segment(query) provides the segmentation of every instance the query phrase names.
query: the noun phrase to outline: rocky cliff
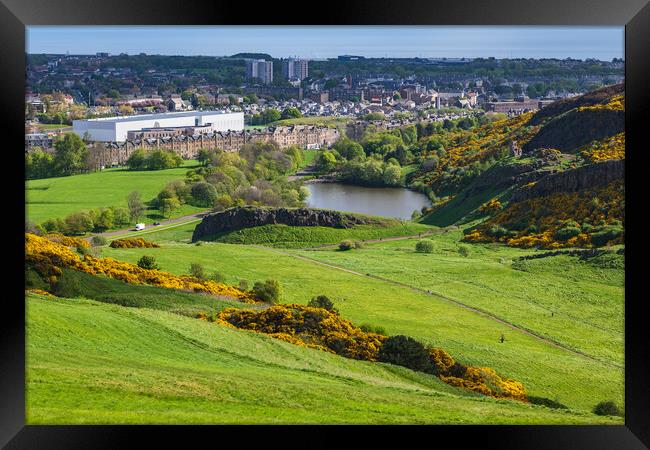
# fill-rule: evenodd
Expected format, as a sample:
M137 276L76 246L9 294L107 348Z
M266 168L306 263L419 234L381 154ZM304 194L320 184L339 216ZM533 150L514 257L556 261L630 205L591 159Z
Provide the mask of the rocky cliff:
M519 188L512 193L511 201L516 202L548 195L559 192L576 192L581 190L605 185L613 181L624 179L625 160L611 160L598 163L592 164L575 169L551 174L539 180L532 186Z
M355 225L365 224L380 223L379 219L343 213L338 211L302 208L274 208L252 207L236 207L220 212L211 214L203 218L202 222L197 225L193 233L192 242L221 233L247 228L273 224L282 224L292 226L320 226L336 228L348 228Z

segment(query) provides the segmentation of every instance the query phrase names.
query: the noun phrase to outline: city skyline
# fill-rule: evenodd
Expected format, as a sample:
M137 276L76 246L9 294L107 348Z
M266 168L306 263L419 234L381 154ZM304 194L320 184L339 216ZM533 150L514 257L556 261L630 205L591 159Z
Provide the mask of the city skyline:
M295 57L313 59L322 59L348 54L370 57L477 58L564 58L609 60L624 57L624 27L491 26L237 26L45 26L29 26L26 32L26 49L27 53L74 54L94 54L98 52L137 54L141 53L167 55L208 56L226 56L238 53L266 53L275 58Z

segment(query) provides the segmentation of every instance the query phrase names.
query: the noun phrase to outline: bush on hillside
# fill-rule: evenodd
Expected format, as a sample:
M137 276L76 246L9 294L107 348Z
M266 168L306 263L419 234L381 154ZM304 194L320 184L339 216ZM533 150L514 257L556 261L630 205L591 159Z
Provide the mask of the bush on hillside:
M432 372L431 366L427 352L424 346L416 340L407 336L401 335L396 335L388 338L379 350L378 359L380 361L402 366L418 371L427 372Z
M249 283L247 280L241 279L243 280L240 280L238 285L240 290L244 291L248 291L249 287Z
M469 249L467 246L463 245L459 245L457 250L460 255L464 257L468 257L469 255Z
M278 302L281 296L281 288L280 284L277 280L269 279L263 282L255 282L252 290L256 298L262 301L274 304Z
M191 263L189 269L189 274L192 276L201 280L205 280L207 278L205 270L202 264L198 263Z
M596 415L605 416L621 416L624 414L613 401L602 401L594 407L593 411Z
M137 266L144 269L153 270L159 270L160 268L158 264L157 264L154 256L143 255L137 262Z
M307 306L311 307L320 308L336 313L338 313L338 309L334 307L334 303L325 295L321 295L314 297L308 302Z
M107 240L103 236L99 236L97 235L92 237L91 242L94 247L103 246L107 244Z
M344 251L350 250L356 247L354 241L350 240L343 240L339 245L339 250Z
M218 283L224 283L225 281L225 277L222 273L218 272L213 272L209 279Z
M113 248L159 248L160 246L153 242L147 241L139 236L135 238L126 238L116 239L111 242L110 247Z
M554 409L568 409L568 407L561 403L544 397L528 396L527 398L531 404L539 405Z
M383 327L370 324L361 324L358 328L367 333L371 333L378 334L384 336L388 336L388 335L386 331Z
M425 240L421 240L417 242L415 248L416 252L421 253L432 253L434 249L433 241L426 239Z

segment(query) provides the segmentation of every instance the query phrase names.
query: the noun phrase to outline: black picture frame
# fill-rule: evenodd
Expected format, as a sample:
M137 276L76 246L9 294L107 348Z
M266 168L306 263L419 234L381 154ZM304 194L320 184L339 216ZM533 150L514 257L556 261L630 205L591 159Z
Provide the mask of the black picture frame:
M650 350L650 334L644 310L642 267L633 260L643 256L642 194L632 188L631 180L642 180L646 142L643 112L649 103L648 74L650 7L645 0L556 0L446 1L352 1L323 3L293 2L272 3L144 0L0 0L0 46L3 138L5 163L15 168L4 173L4 202L13 211L5 225L5 287L10 284L17 290L5 290L1 311L0 378L0 444L9 449L30 448L124 448L145 437L148 446L195 447L190 443L202 440L214 447L230 437L241 443L263 442L312 447L343 445L341 431L358 435L367 445L396 437L406 446L421 439L433 446L444 445L507 449L640 449L650 447ZM391 426L327 427L315 426L285 427L253 426L249 428L223 426L25 426L25 345L24 306L19 300L23 293L21 259L24 255L22 235L24 228L24 177L17 168L24 164L20 150L24 137L25 25L217 25L253 25L607 25L625 26L626 152L626 240L640 240L626 250L625 365L625 426ZM271 436L290 431L292 436Z

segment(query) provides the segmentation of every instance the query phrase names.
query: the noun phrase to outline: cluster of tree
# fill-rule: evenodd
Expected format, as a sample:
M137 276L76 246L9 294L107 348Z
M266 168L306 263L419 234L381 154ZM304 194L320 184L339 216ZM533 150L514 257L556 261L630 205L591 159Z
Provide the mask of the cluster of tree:
M184 160L176 153L174 151L158 149L153 150L137 149L129 157L127 161L127 165L130 170L157 170L173 168L181 166Z
M287 181L286 175L292 173L304 164L304 152L296 146L281 150L276 143L255 142L245 146L237 153L233 152L201 150L198 156L204 166L188 171L185 179L171 182L159 193L154 202L163 215L168 215L185 203L220 210L234 206L253 205L282 206L301 206L308 195L308 190L296 182Z
M127 198L127 207L112 207L93 209L89 211L82 211L69 214L65 219L57 218L49 219L38 225L33 226L34 231L42 234L55 232L70 235L80 235L90 232L103 232L110 229L126 226L136 221L141 218L146 208L139 191L132 191Z
M282 116L280 111L272 108L268 108L258 114L255 114L250 117L250 125L264 125L280 120Z
M35 149L31 152L25 155L25 163L27 179L32 179L71 175L88 171L88 166L87 161L89 154L88 148L82 139L77 135L73 133L66 133L63 137L56 140L54 144L54 154L47 153L39 149Z

